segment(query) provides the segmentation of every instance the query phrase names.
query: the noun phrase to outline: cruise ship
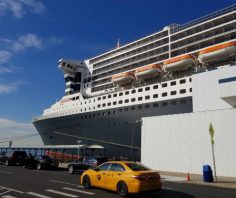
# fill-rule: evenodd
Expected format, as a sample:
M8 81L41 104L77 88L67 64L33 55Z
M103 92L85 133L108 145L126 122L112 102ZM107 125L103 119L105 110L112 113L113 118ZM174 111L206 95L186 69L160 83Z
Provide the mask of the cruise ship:
M127 44L121 46L102 54L84 61L64 59L58 60L59 68L64 76L66 86L64 95L60 100L44 111L42 115L33 119L33 123L42 138L45 145L57 145L76 144L79 139L83 144L97 144L103 146L108 157L124 157L139 160L141 152L141 129L143 117L158 116L174 114L193 113L193 105L199 102L194 100L192 85L199 83L193 81L192 76L201 74L205 72L212 72L222 67L231 68L235 66L236 54L236 4L181 25L173 24L167 26L155 33Z

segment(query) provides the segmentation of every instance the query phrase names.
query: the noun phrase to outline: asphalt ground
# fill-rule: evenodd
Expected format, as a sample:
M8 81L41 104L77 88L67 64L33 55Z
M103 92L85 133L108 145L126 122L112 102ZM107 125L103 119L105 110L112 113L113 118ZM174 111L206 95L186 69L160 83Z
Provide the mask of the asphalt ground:
M97 189L84 189L80 184L80 175L78 174L71 175L67 173L66 169L52 170L30 170L20 167L0 165L0 198L56 198L81 197L88 198L86 197L95 198L115 198L120 197L114 192ZM138 198L152 197L169 198L207 198L211 197L218 198L236 198L236 189L230 189L196 185L192 184L180 183L163 181L163 188L160 192L144 193L136 195L131 195L131 197Z

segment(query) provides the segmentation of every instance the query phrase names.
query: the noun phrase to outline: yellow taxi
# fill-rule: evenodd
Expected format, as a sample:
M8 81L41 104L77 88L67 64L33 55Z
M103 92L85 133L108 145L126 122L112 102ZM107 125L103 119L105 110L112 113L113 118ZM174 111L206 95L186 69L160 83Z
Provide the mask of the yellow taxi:
M111 161L104 163L94 169L90 169L84 172L81 177L81 184L86 188L95 187L102 188L108 190L115 191L121 196L125 196L130 193L138 193L143 191L147 191L160 190L162 186L160 175L158 172L150 169L140 163L136 162L126 161Z

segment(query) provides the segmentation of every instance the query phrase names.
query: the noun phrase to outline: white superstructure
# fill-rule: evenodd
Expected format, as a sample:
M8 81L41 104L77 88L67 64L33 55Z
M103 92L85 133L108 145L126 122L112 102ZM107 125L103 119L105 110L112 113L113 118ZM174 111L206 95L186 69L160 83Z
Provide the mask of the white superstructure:
M86 143L101 144L107 149L109 155L125 155L129 157L139 158L141 141L140 121L142 117L193 112L193 87L192 76L204 72L208 72L224 65L233 65L235 61L236 47L236 5L234 5L183 25L173 24L164 28L158 32L95 57L84 61L80 61L63 59L59 60L59 67L64 74L66 85L65 96L60 100L44 111L43 115L36 118L33 122L42 137L45 144L74 144L78 138Z

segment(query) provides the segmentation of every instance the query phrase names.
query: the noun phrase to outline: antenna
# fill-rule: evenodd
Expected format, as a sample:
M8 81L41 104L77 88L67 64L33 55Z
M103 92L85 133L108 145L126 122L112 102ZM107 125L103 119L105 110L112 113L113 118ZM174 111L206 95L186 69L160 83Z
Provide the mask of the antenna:
M116 49L120 47L120 39L118 39L117 42Z

